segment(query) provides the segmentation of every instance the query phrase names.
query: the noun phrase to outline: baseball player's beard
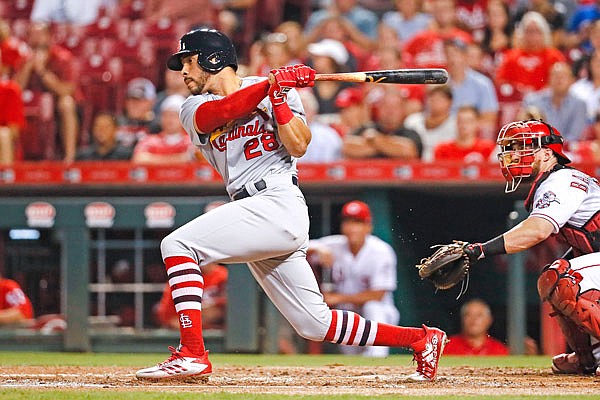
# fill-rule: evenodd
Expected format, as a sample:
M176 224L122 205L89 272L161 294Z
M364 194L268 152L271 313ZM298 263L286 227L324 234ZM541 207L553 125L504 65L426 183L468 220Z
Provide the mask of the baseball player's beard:
M202 93L206 84L206 79L203 79L203 82L201 82L197 79L192 78L188 78L186 79L190 81L185 82L188 87L188 89L193 95L197 95Z

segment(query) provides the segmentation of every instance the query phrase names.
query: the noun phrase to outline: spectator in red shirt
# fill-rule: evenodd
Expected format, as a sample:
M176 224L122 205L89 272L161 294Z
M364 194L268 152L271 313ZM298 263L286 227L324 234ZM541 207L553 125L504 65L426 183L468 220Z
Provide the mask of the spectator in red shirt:
M226 267L220 264L211 263L201 267L204 286L202 300L202 324L205 329L216 329L223 328L225 323L226 309L227 300L226 295L226 288L228 277L228 271ZM156 316L161 326L170 329L179 329L179 317L176 312L174 303L171 294L171 290L168 283L165 286L161 300L156 309Z
M179 117L179 111L185 99L182 95L171 95L165 99L161 107L161 119L162 131L158 134L145 136L135 146L133 154L132 161L136 163L155 164L163 164L180 163L193 160L194 148L189 137L182 128Z
M9 325L22 323L32 319L33 317L33 310L32 305L29 299L16 281L5 278L0 274L0 326L5 325Z
M458 109L456 117L457 134L454 140L438 144L434 150L434 161L460 161L466 163L479 163L488 161L495 153L496 145L494 141L479 138L480 115L475 106L469 106L462 106Z
M525 14L515 32L515 47L506 53L502 62L497 68L495 81L500 90L504 94L515 91L521 95L544 88L548 82L550 70L553 64L560 61L565 61L563 54L552 45L552 36L549 24L541 14L532 11Z
M24 107L21 90L19 86L16 82L5 77L0 77L0 164L12 164L17 157L16 152L19 134L25 124ZM3 66L0 59L0 68Z
M15 72L20 69L29 54L29 48L26 43L11 34L11 30L8 21L0 19L0 56L2 65L0 69L0 74L13 77Z
M458 28L455 10L455 0L431 0L431 10L434 20L431 28L427 30L419 32L408 41L404 43L403 52L409 56L412 64L410 67L419 68L444 68L446 64L446 56L444 50L444 40L452 38L458 38L469 44L472 40L471 35L467 32Z
M446 346L444 352L445 355L480 355L484 356L499 355L508 355L509 353L507 346L498 340L490 336L488 332L493 322L493 317L490 308L483 300L477 299L472 299L464 304L461 308L461 322L462 328L460 333L449 337L450 341Z
M63 158L66 163L75 160L79 127L79 120L77 114L77 102L83 99L77 84L78 78L77 64L72 53L65 48L53 43L49 26L42 23L33 23L30 28L29 35L29 44L32 50L31 56L26 59L23 65L14 77L24 90L30 90L34 92L48 92L53 94L60 119L60 134L63 146Z

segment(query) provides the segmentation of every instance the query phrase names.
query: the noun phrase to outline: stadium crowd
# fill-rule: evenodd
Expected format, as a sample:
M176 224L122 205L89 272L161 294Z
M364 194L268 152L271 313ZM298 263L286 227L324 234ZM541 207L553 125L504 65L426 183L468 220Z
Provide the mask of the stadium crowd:
M185 0L92 0L87 2L48 0L0 0L0 164L34 160L61 160L128 159L134 162L183 162L201 158L173 124L173 115L188 90L177 73L166 69L165 61L185 31L202 26L218 28L234 39L243 75L266 76L271 68L304 62L322 73L362 70L409 68L447 68L450 78L447 85L385 85L320 82L302 92L314 137L305 162L327 162L345 158L394 158L403 160L485 162L495 158L495 138L498 127L524 113L539 116L559 129L567 139L569 154L575 162L600 162L600 55L600 2L591 0Z

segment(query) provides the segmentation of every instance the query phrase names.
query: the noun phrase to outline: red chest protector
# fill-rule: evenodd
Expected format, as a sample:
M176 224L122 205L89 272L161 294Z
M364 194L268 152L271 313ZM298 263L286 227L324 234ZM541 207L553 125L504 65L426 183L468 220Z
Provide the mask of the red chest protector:
M600 251L600 209L580 228L565 224L555 235L560 242L566 243L573 248L573 255L576 256ZM552 170L539 175L534 182L525 202L525 208L531 213L534 195L540 184L547 179L551 173L564 168L570 168L557 164Z

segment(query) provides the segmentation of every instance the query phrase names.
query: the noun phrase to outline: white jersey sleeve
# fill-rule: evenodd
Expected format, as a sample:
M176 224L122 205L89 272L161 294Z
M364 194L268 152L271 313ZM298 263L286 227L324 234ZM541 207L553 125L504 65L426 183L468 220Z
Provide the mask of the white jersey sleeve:
M530 216L544 218L554 226L554 233L558 233L559 229L568 223L575 227L582 227L600 208L600 188L595 178L575 169L565 168L550 174L546 180L542 182L535 192Z

